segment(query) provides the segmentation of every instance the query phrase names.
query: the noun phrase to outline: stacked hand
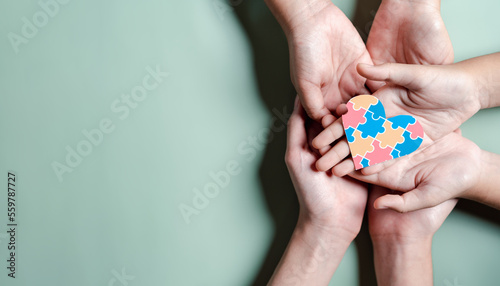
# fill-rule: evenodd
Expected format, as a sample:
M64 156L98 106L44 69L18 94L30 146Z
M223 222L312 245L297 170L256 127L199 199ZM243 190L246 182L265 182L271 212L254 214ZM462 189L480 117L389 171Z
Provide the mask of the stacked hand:
M469 198L500 208L500 197L497 190L500 183L500 156L483 151L477 145L461 136L459 126L481 109L500 105L499 75L500 53L453 64L453 51L450 39L441 18L439 0L383 0L376 15L365 47L358 33L344 14L328 0L265 0L285 31L289 44L292 81L296 88L301 105L297 101L294 112L290 120L286 160L301 206L298 224L287 249L270 283L280 285L291 283L318 285L326 284L349 244L358 233L366 203L368 207L370 233L374 244L377 278L380 285L432 285L431 238L457 203L455 198ZM347 111L345 103L355 95L371 93L383 103L387 118L402 114L410 114L418 120L424 129L424 140L419 149L412 154L355 171L340 116ZM364 183L377 184L369 191ZM325 255L318 259L320 251Z

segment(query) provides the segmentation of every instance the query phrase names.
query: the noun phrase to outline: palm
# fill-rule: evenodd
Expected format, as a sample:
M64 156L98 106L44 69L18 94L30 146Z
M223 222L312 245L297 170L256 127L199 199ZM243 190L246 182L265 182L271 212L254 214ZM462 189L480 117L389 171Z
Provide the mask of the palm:
M377 198L387 194L394 193L387 189L375 185L370 193L369 198L370 203L368 205L369 225L370 233L373 238L389 240L401 240L410 241L423 239L433 235L437 231L456 204L457 200L449 200L434 207L406 213L401 213L390 210L377 210L373 207L373 203Z
M350 178L339 178L327 173L316 171L313 167L319 155L309 147L309 143L322 128L318 123L309 120L307 130L301 126L304 137L304 142L298 146L292 146L289 141L287 153L287 165L301 205L301 210L308 214L313 220L326 226L344 230L350 236L354 237L358 232L361 225L368 194L366 185ZM291 130L290 130L290 135L299 133Z
M480 173L480 149L472 142L454 132L434 142L429 143L430 139L425 140L427 146L407 156L392 160L364 169L362 175L359 171L350 174L360 180L403 192L411 191L412 197L427 203L426 207L434 206L445 201L449 198L459 197L476 183Z
M333 111L341 102L345 102L355 95L366 92L364 85L366 80L357 73L356 68L357 63L372 63L368 52L361 38L349 19L336 7L331 3L311 19L293 29L293 36L289 42L292 80L307 111L315 119L319 119L310 112L310 106L315 106L317 111L324 107ZM321 94L323 98L318 98Z
M439 76L443 74L438 72L434 76L418 77L412 82L412 85L422 87L411 90L400 86L390 85L385 86L379 89L374 95L382 101L387 111L387 116L390 117L400 114L411 114L416 117L430 138L434 140L438 139L459 128L459 126L478 111L480 107L477 101L474 97L475 92L474 85L470 83L470 79L457 72L452 76ZM431 67L437 69L442 69L446 67ZM457 96L462 94L467 96Z
M447 64L453 62L453 48L444 24L440 15L439 7L426 3L415 3L412 1L383 1L378 10L371 28L367 42L367 48L375 64L381 64L387 62L391 62L413 64Z

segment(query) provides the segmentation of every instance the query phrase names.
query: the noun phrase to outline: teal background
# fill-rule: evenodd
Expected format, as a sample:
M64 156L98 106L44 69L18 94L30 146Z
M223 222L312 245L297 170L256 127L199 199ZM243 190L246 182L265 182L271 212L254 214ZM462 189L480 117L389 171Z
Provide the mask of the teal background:
M34 1L0 1L0 172L2 187L7 185L7 170L15 171L18 179L17 279L6 277L7 241L6 188L0 194L0 285L244 285L265 283L282 253L294 226L298 208L295 195L284 166L285 130L273 132L268 143L265 138L271 119L278 128L284 124L278 115L290 111L294 91L289 79L287 45L281 30L262 1L75 1L60 6L55 16L15 53L8 37L9 31L21 35L22 17L30 19L42 8ZM435 236L433 250L435 285L497 285L500 280L500 212L463 200ZM457 61L497 51L500 46L497 15L500 10L500 1L443 0L442 13L453 43ZM369 236L365 224L361 234L349 249L331 283L337 285L375 285ZM75 148L83 139L82 130L96 129L103 118L111 119L116 128L70 173L64 174L60 183L52 168L53 161L64 163L67 145ZM500 154L499 109L483 110L463 126L463 134L487 150ZM168 72L169 76L122 121L110 108L112 102L142 83L148 66ZM238 163L238 174L187 223L179 209L182 204L193 206L194 189L201 190L214 180L209 174L226 169L227 163ZM366 35L378 3L363 1L334 1L355 23L362 35ZM116 271L132 276L123 283L116 279Z

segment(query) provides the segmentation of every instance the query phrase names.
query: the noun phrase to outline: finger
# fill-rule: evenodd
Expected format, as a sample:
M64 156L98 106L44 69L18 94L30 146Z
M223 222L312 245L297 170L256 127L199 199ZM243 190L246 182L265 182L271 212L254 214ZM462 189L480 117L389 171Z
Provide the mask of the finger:
M330 169L336 165L349 155L350 152L348 144L346 139L343 139L329 150L326 154L321 157L316 163L316 168L320 171L326 171Z
M326 107L324 103L324 98L321 90L318 86L308 83L299 88L299 97L304 108L308 115L314 120L319 122L325 115L330 114L329 110Z
M348 110L347 105L343 103L343 104L338 105L337 110L336 108L336 112L339 117L343 115L348 112Z
M421 189L417 188L411 191L407 192L402 195L385 195L375 200L374 205L375 209L392 209L399 212L403 213L436 206L446 200L434 195L435 192L425 187ZM436 191L442 191L441 189Z
M366 83L367 87L370 89L371 93L374 93L379 89L385 85L385 83L380 81L367 80Z
M352 174L355 170L355 168L353 160L350 158L348 158L343 161L332 168L332 174L333 174L338 177L342 177L348 174Z
M321 123L323 127L324 128L325 128L333 123L336 119L333 115L329 114L325 116L324 116L321 121Z
M410 89L417 89L421 88L420 83L418 80L419 74L429 68L421 65L400 64L394 63L384 63L384 64L373 66L365 64L358 64L357 69L359 74L364 77L370 80L383 81L406 87Z
M330 144L340 138L344 135L344 129L343 127L341 118L338 118L338 119L323 130L317 137L313 139L312 143L313 147L319 149L329 145Z
M322 156L328 152L332 147L330 145L325 147L324 147L318 150L321 156Z
M298 98L298 96L295 101L294 109L289 119L288 124L287 143L287 147L288 151L292 150L296 148L300 148L307 142L307 138L305 128L305 113L302 107Z

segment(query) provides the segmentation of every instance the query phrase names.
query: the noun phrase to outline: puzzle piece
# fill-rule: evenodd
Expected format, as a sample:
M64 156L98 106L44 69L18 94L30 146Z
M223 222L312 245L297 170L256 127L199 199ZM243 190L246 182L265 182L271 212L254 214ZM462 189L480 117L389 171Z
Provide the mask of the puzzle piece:
M346 129L345 130L345 134L347 139L349 143L353 142L355 139L353 135L353 133L355 130L354 128L350 127Z
M416 123L408 125L406 129L409 133L410 131L410 137L411 139L415 139L419 138L423 139L424 136L423 129L420 124L416 121L414 122Z
M373 152L374 148L372 145L373 138L369 137L364 139L361 135L361 133L358 129L353 132L354 141L349 143L349 148L350 146L352 156L354 157L358 155L362 157L364 157L365 153L368 152Z
M368 111L367 111L365 115L366 119L366 123L362 124L359 124L357 128L362 133L362 137L365 138L370 137L374 138L378 135L377 134L381 133L385 131L385 129L383 125L386 120L385 118L381 117L380 116L375 119L372 112Z
M368 159L364 158L361 160L361 164L363 168L366 167L370 166L370 161Z
M346 130L350 127L355 128L357 128L359 124L361 124L366 123L366 120L365 116L366 110L364 109L355 110L353 107L353 103L352 102L348 102L347 106L349 115L343 122L344 129Z
M373 152L366 153L364 157L369 160L370 165L372 165L383 162L388 160L393 159L393 158L391 154L393 150L391 147L381 148L381 142L377 140L374 140L372 144L374 148Z
M421 144L423 140L422 138L418 137L416 138L418 139L413 139L409 136L411 136L410 132L406 131L403 134L404 139L405 139L403 143L399 143L393 148L399 151L399 157L407 155L413 152L418 149L418 148Z
M371 105L368 109L368 111L373 113L372 117L375 119L377 119L381 117L386 118L385 111L383 104L377 99L377 103L373 105Z
M392 128L395 126L388 120L386 120L383 125L384 129L385 127L385 132L381 133L378 133L375 138L377 140L380 142L380 146L381 148L385 148L388 146L392 147L391 149L399 143L403 143L404 141L404 137L402 136L405 130L403 128L399 127L396 129Z
M414 117L407 115L401 115L386 119L383 104L376 98L369 95L361 95L351 99L347 104L348 112L342 116L342 119L344 127L356 170L382 162L409 154L418 149L422 142L424 134L421 126ZM363 114L362 118L359 116Z
M370 95L359 95L349 100L348 104L351 103L353 104L353 108L354 110L358 110L362 108L366 110L368 110L371 105L376 105L379 101L378 99Z
M400 128L406 129L408 125L413 124L416 122L416 119L413 117L409 115L400 115L390 118L387 119L387 120L392 122L392 127L395 128L402 127Z
M359 156L355 156L354 155L353 160L355 167L356 170L363 168L363 164L362 166L361 162L364 158L363 157L358 155Z

